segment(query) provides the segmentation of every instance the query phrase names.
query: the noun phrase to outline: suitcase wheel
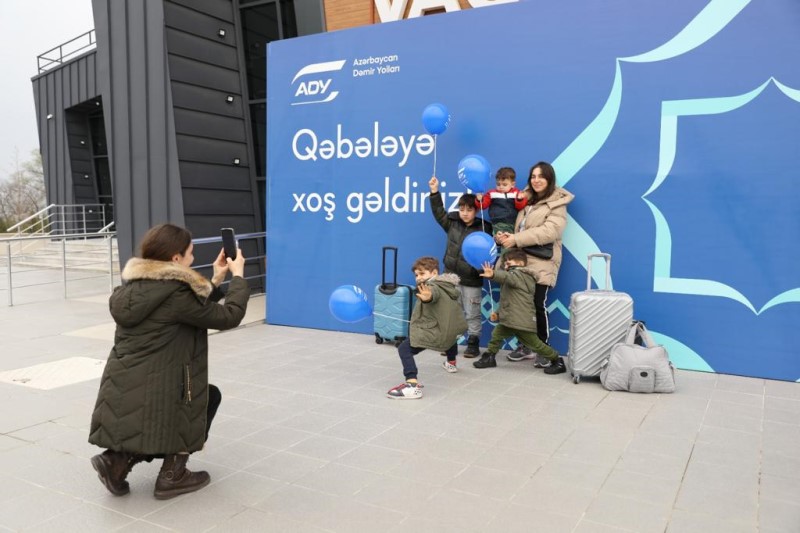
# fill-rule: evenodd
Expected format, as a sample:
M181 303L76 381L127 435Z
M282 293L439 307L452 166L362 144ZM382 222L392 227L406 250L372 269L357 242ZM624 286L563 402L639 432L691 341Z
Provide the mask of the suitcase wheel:
M403 342L406 338L407 337L396 337L394 343L395 347L399 347Z
M378 344L382 344L384 343L384 339L377 333L375 333L375 342Z
M573 377L573 383L575 384L579 384L580 380L580 375L578 374L574 374Z

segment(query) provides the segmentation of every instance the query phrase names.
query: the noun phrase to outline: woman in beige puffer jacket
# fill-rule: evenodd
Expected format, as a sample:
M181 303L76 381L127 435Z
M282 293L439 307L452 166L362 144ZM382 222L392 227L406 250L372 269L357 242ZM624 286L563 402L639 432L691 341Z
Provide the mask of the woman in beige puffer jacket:
M567 206L574 198L573 194L557 186L555 170L548 162L538 162L531 168L525 192L529 199L528 204L518 214L515 226L516 230L514 234L505 233L497 235L497 242L504 247L516 247L523 248L531 246L552 244L552 257L547 259L528 254L528 262L526 268L534 273L536 280L536 288L534 298L537 322L537 335L543 342L547 342L549 331L546 308L547 289L555 286L558 272L562 261L562 235L567 223Z

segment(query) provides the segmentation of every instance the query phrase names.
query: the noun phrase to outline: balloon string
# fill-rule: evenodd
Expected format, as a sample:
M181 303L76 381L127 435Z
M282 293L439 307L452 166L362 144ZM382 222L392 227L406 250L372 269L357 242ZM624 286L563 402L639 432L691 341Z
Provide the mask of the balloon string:
M433 176L436 176L436 172L437 154L437 134L434 134L434 150L433 171Z
M403 322L410 323L410 321L408 320L398 318L373 312L373 315L383 317L392 320L400 321Z

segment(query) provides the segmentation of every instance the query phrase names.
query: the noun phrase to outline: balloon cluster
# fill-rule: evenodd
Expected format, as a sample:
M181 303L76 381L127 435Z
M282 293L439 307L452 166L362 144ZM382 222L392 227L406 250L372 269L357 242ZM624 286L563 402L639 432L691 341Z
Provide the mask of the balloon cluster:
M373 310L364 291L355 285L342 285L333 291L329 299L329 309L332 315L341 322L352 323L365 319L373 314ZM466 189L485 194L490 188L491 171L489 163L482 155L470 154L461 159L458 165L458 179ZM481 270L484 263L488 262L494 264L497 258L497 247L492 237L485 232L473 232L465 238L462 245L462 254L467 262L476 269ZM434 136L434 176L436 169L436 136L445 132L450 124L451 116L446 106L440 103L430 103L422 112L422 123L427 132Z

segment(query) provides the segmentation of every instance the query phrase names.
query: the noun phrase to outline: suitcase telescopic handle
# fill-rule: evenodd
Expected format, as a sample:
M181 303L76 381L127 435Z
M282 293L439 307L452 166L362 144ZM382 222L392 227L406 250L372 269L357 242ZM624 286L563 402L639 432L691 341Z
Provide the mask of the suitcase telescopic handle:
M593 258L599 257L605 259L606 274L605 281L605 289L609 291L611 286L610 275L610 269L611 255L607 253L594 253L588 255L587 282L587 290L591 290L592 268L592 262Z
M393 288L397 286L397 276L398 248L391 246L384 246L382 249L382 275L381 286L384 288ZM388 251L394 251L394 261L393 280L391 284L387 284L386 279L386 259Z

